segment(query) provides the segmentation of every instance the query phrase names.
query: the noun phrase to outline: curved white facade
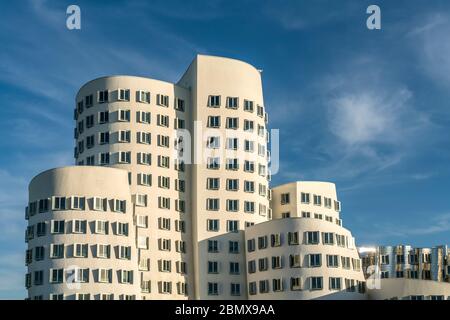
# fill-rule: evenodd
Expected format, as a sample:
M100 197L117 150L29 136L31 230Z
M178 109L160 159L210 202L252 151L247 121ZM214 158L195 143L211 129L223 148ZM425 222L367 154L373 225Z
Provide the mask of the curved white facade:
M192 228L195 277L195 299L246 299L244 237L245 226L268 220L270 214L267 164L268 166L266 121L260 72L254 67L244 62L232 59L207 56L198 56L177 85L189 88L192 94L192 120L196 122L195 135L202 139L194 142L194 163L192 167ZM207 167L208 158L220 158L220 165L215 170ZM210 137L218 137L219 141L215 148L205 148ZM238 163L236 168L227 168L227 159L237 159ZM212 179L218 184L212 188L209 184ZM218 123L211 125L211 119L218 119ZM216 224L217 228L210 229L210 223ZM216 202L213 208L207 206L212 202ZM216 101L211 101L212 97L218 97ZM229 249L236 244L235 249Z
M75 157L77 165L97 165L117 167L128 171L135 214L143 222L136 227L140 262L147 261L148 267L140 272L143 283L142 298L157 299L246 299L243 231L246 225L266 221L270 215L267 165L268 161L266 124L267 118L264 108L260 73L251 65L235 59L198 55L177 84L139 77L115 76L100 78L89 82L82 87L76 97ZM175 163L181 145L184 151L185 163L182 169ZM185 128L192 136L184 138L184 144L178 141ZM228 269L231 263L238 264L237 272L229 273ZM220 265L220 270L207 270L211 264ZM207 164L217 159L218 165L213 168ZM227 249L231 246L236 248L233 254ZM213 243L214 251L209 250Z
M28 224L26 236L28 247L26 258L28 269L26 284L30 299L63 299L67 300L82 299L139 299L139 277L137 269L137 251L135 247L135 230L133 226L133 212L126 171L111 168L89 167L65 167L45 171L34 178L29 185L29 204L27 208Z
M273 188L273 213L275 220L259 224L248 228L245 233L246 241L247 278L249 293L249 299L365 299L365 281L354 239L349 231L341 226L339 215L340 204L337 199L334 184L318 182L297 182Z
M136 238L138 249L140 275L143 299L187 299L191 292L193 275L192 260L190 189L189 185L190 169L176 166L174 156L175 152L176 128L190 129L189 118L191 111L189 91L171 83L141 77L125 76L111 76L90 81L81 88L76 97L77 107L75 114L77 125L75 130L76 144L75 154L78 165L103 165L127 170L136 220Z

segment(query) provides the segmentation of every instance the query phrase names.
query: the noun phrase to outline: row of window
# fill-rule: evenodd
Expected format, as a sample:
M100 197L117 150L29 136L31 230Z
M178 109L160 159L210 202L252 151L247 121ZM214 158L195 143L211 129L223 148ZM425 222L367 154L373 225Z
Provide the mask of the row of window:
M270 280L261 280L258 282L249 282L249 294L252 295L268 293L272 290L272 292L282 292L288 290L292 291L309 290L321 290L326 289L324 286L324 277L309 277L305 280L300 277L292 277L289 281L289 287L286 287L286 280L282 278L274 279L271 280L272 287L270 288ZM357 280L344 278L344 283L342 277L328 277L328 290L337 291L346 290L346 292L357 292L362 294L366 292L366 282Z
M121 222L115 222L103 220L98 220L90 221L78 219L68 221L62 220L53 220L40 222L34 225L27 226L26 233L26 239L29 240L33 239L35 235L38 237L46 236L48 234L86 234L90 226L90 233L93 234L106 235L111 234L119 236L128 236L129 224Z
M90 245L86 243L62 244L50 244L49 251L49 258L52 259L75 258L89 258L90 256L103 259L110 259L114 255L116 259L122 259L131 260L131 246L112 246L108 244L102 244ZM25 261L27 265L35 261L41 261L45 259L45 246L37 246L37 247L26 250L26 254ZM172 239L158 238L158 251L172 251ZM149 238L144 236L138 236L137 241L137 249L149 249ZM175 251L179 253L186 253L187 249L186 242L182 240L175 240Z
M294 245L304 244L309 245L317 245L321 243L324 245L335 245L348 248L353 248L353 244L349 240L348 236L338 234L331 232L307 231L302 233L297 231L296 232L287 232L287 245ZM269 247L269 236L266 235L257 237L257 242L258 246L256 248L256 242L255 238L249 239L247 241L247 248L248 252L253 252L257 248L260 250L265 249ZM281 247L286 241L284 233L276 233L270 235L270 247ZM303 238L300 241L300 235L303 234Z
M93 297L93 300L114 300L116 296L112 293L101 293L97 294L83 293L79 293L70 295L66 295L61 293L50 293L48 299L51 300L91 300ZM119 300L136 300L136 295L119 294L117 295ZM44 300L44 295L37 295L32 298L32 300ZM28 298L24 300L29 300Z
M208 295L219 295L219 283L215 282L208 282L207 285L207 291ZM240 296L241 294L241 284L239 283L230 283L230 291L229 291L231 296Z
M304 218L312 218L320 220L324 220L333 223L333 220L337 225L342 226L342 220L338 218L334 218L334 220L332 216L325 215L318 213L311 214L311 212L302 211L301 213L301 217ZM282 212L281 214L281 218L289 218L291 217L291 213L289 212Z
M61 243L63 244L50 244L48 255L49 259L78 258L87 258L91 256L96 258L105 259L109 259L114 255L116 259L127 260L131 260L132 251L131 246L126 246L122 245L116 246L112 246L108 244L100 244L90 245L86 243L81 243L67 244ZM26 250L25 261L27 265L35 261L44 261L46 254L46 247L42 246L37 246L37 247Z
M271 267L273 270L286 268L285 256L272 256L270 260L266 257L258 259L258 261L254 260L248 261L248 272L251 273L261 272L269 270L269 260L271 263ZM322 254L319 253L315 254L308 254L303 257L299 254L291 254L288 258L288 268L299 268L303 267L310 268L322 267ZM358 271L361 271L361 262L359 259L331 254L326 254L326 266L329 268L339 268Z
M219 95L209 95L208 98L207 107L213 108L217 108L221 107L222 103L222 97ZM226 97L225 107L231 109L238 109L240 105L239 101L240 101L239 97ZM254 112L254 102L250 100L244 99L243 102L243 110L249 112ZM264 110L264 106L257 105L256 107L257 115L262 118L265 118L266 123L268 121L268 117Z
M132 122L131 111L130 109L119 109L113 112L107 111L101 111L95 114L90 114L76 123L76 127L74 130L74 135L76 139L86 130L95 126L95 124L104 124L118 122ZM137 111L135 117L136 124L137 123L148 125L152 123L150 112L142 111ZM170 117L167 115L157 114L156 119L156 126L168 128L170 127ZM174 129L185 129L186 127L185 120L177 117L174 120L173 125ZM230 118L230 124L234 124L235 118ZM258 130L264 130L264 126L258 126ZM253 126L253 124L249 124L245 127ZM265 136L261 132L260 135Z
M417 254L396 254L395 257L395 263L398 264L405 264L406 262L410 264L428 263L432 263L432 257L431 253L422 253L421 255ZM390 263L390 255L380 255L380 261L382 265L389 265ZM370 260L370 257L366 257L362 259L365 259Z
M220 211L220 198L207 198L206 201L206 211ZM226 211L231 212L236 212L240 211L240 201L235 199L226 199ZM246 213L253 214L257 211L255 210L256 203L253 201L243 201L244 206L243 211ZM265 216L272 210L263 204L259 204L258 209L258 215Z
M104 211L108 211L108 205L111 212L126 213L126 200L116 199L110 199L98 197L87 198L82 196L71 196L67 197L59 196L52 196L54 197L37 200L29 203L25 211L26 215L26 219L38 213L42 213L49 212L49 210L57 211L62 210L85 210Z
M339 201L333 200L330 198L319 195L314 194L312 195L313 201L311 202L311 194L302 192L300 194L300 202L303 204L308 204L312 203L313 204L317 206L322 206L322 205L327 208L332 208L332 204L334 203L334 207L335 211L341 211L341 204ZM290 193L282 193L281 195L280 204L283 205L287 205L291 203L291 197Z
M217 170L220 169L221 162L221 157L208 157L206 165L207 169ZM225 158L225 169L235 171L239 170L239 158ZM255 172L255 161L244 160L244 172L248 172L251 173ZM265 177L268 173L265 165L258 164L258 175Z
M395 272L395 278L402 278L415 279L432 280L431 270L424 270L418 271L420 270L413 270L407 269L405 270L400 270ZM385 278L390 278L391 275L389 271L381 271L380 273L380 277L384 279Z
M207 219L207 221L206 230L210 232L219 232L220 230L220 220L218 219ZM227 220L226 223L226 231L229 232L238 232L240 229L240 221L238 220ZM247 222L246 223L246 227L248 227L254 225L253 223Z
M120 88L116 90L101 90L96 92L97 103L103 103L119 101L127 102L131 101L130 89L122 89ZM77 102L77 107L75 110L75 119L78 115L83 113L84 108L89 108L93 106L94 94L89 94L83 99ZM143 90L135 91L135 102L150 104L151 100L151 92ZM156 94L156 105L164 107L169 107L169 96L162 94ZM174 106L175 110L183 112L185 109L185 104L184 100L177 97L174 101Z
M60 269L51 269L49 270L47 282L51 284L68 283L87 283L91 282L100 283L112 283L116 280L118 283L125 284L133 284L133 270L119 270L113 271L113 269L97 269L91 270L88 268L74 268L66 270L62 268ZM44 284L44 270L39 270L32 273L27 273L25 277L25 284L26 288L30 288L32 286L39 286ZM92 272L92 280L90 278Z
M74 130L74 137L76 139L86 130L95 126L95 124L102 124L120 122L132 122L131 109L120 109L114 112L106 111L101 111L96 114L91 114L77 122L76 127ZM253 120L243 119L243 129L244 133L253 133L256 128L258 136L268 139L268 134L264 125L259 124L255 128L255 124ZM136 123L145 124L152 124L151 112L137 111L135 118ZM236 117L225 117L225 129L229 129L236 130L240 128L240 118ZM207 118L206 127L218 129L221 128L221 116L217 115L212 115ZM160 127L170 128L170 117L166 115L157 114L156 119L156 125ZM177 117L174 121L173 125L174 129L186 129L186 125L185 120Z

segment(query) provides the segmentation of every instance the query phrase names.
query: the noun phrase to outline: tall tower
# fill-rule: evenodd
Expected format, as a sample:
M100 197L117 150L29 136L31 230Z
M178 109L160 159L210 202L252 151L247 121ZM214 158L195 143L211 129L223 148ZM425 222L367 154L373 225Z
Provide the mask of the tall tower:
M191 208L190 170L182 163L174 162L175 133L176 129L190 128L191 99L189 90L170 83L146 78L129 76L108 76L91 81L82 86L76 97L75 157L77 165L107 166L126 170L132 196L136 234L136 242L142 295L142 299L181 299L193 297L193 281L191 227Z
M191 168L191 185L192 234L195 288L195 299L246 299L247 295L246 284L244 230L248 226L268 220L270 216L268 179L267 122L268 118L265 112L260 71L245 62L226 58L199 55L190 66L177 85L186 88L191 92L191 111L193 130L193 164Z
M215 299L246 299L245 260L243 234L245 227L268 219L270 214L268 185L267 118L264 108L260 73L252 66L241 61L225 58L198 55L177 84L139 77L123 76L104 77L89 82L80 89L76 97L75 159L78 165L108 166L127 170L133 203L142 297L150 299L210 298ZM178 132L183 129L191 133L191 145L184 145L185 152L189 146L192 157L183 162L175 157L181 143Z

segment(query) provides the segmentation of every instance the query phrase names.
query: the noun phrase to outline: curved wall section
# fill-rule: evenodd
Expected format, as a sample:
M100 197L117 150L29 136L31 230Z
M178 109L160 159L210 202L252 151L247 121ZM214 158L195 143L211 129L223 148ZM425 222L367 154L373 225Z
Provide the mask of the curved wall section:
M137 251L135 247L135 230L133 226L133 212L126 171L111 168L91 167L65 167L45 171L34 178L29 185L29 204L27 208L28 226L26 234L28 245L26 260L28 270L26 282L30 299L63 299L67 300L82 299L139 299L139 276L137 270Z
M108 76L90 81L81 88L76 97L77 105L75 112L76 125L75 132L76 145L75 156L78 165L108 166L127 170L136 218L136 240L138 249L142 299L187 299L193 291L192 279L190 275L193 270L191 259L192 252L190 208L190 188L186 186L190 176L190 172L185 165L180 165L175 161L177 133L178 129L190 129L190 94L188 90L167 82L142 77L126 76Z
M353 244L351 233L347 230L335 224L321 220L304 218L286 218L269 221L251 227L246 230L247 253L246 257L247 265L247 277L249 292L249 299L300 299L365 299L365 283L358 254ZM337 237L345 241L337 243Z

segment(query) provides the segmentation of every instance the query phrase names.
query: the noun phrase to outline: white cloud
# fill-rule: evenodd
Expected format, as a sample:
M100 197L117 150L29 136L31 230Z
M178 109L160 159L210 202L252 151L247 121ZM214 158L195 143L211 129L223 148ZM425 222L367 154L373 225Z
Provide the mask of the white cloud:
M419 61L418 67L426 74L432 78L437 85L448 88L450 85L450 14L438 12L429 15L424 19L424 23L420 25L407 34L407 38L410 40L415 52L418 53Z
M388 96L383 92L374 93L366 89L359 89L358 91L340 96L336 99L332 99L328 108L330 129L334 135L338 137L345 145L352 146L358 144L368 144L376 142L385 143L393 142L399 139L399 129L402 129L402 118L407 110L406 104L412 95L410 91L406 89L400 89Z

